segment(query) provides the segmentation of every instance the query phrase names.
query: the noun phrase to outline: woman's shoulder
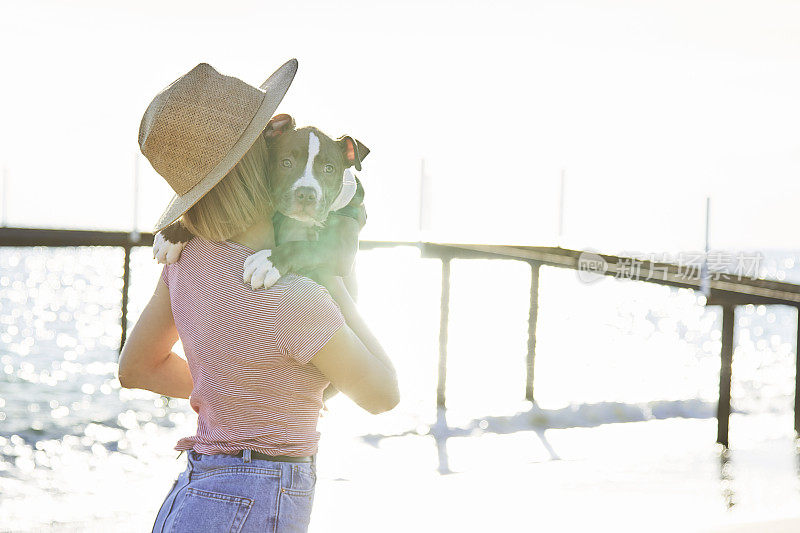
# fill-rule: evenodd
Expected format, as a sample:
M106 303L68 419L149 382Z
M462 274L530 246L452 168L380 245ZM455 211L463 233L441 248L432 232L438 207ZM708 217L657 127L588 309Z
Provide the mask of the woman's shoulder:
M209 263L214 263L218 264L227 262L231 263L244 260L247 256L253 253L253 251L239 244L226 241L211 241L199 236L195 236L187 242L182 249L178 262L180 262L185 259L184 263L192 263L196 264Z
M323 313L341 314L338 305L329 292L324 286L309 278L301 275L291 273L281 277L276 286L280 286L279 300L278 307L284 313L291 315L299 313L312 315Z
M283 291L284 298L291 300L295 299L314 298L331 298L326 288L310 278L294 273L288 273L280 278L279 283Z
M179 263L183 260L196 257L202 256L205 252L211 248L214 243L198 236L194 236L188 241L184 243L180 249L180 255L175 263ZM176 247L180 245L172 245Z
M254 252L246 248L229 246L224 242L211 241L195 235L183 246L177 259L170 263L165 265L164 272L165 281L169 278L177 276L185 278L212 278L218 281L228 279L232 282L236 280L241 281L241 276L245 259Z
M233 243L209 241L197 235L186 243L177 262L167 266L177 266L179 270L187 273L192 272L196 274L210 274L221 269L238 280L242 273L244 260L254 252L249 248ZM334 301L325 287L308 277L294 273L287 273L279 278L277 282L267 290L261 289L255 290L266 298L272 300L276 298L287 306L304 306L310 303L319 305Z

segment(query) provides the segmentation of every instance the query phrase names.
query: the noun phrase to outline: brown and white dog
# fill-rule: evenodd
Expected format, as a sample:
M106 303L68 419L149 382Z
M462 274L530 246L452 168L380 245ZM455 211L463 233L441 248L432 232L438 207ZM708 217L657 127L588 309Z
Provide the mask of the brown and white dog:
M272 118L263 132L269 151L268 188L275 205L274 224L276 247L272 250L263 250L247 257L242 279L253 288L268 288L284 274L294 272L314 278L323 274L332 274L344 277L349 288L354 288L353 279L349 279L358 247L358 234L366 222L366 212L363 204L364 192L359 180L350 171L351 166L361 171L361 163L370 150L349 135L334 140L315 127L296 128L294 119L290 115L280 114ZM183 247L193 236L179 220L157 234L154 241L154 256L160 264L176 262Z

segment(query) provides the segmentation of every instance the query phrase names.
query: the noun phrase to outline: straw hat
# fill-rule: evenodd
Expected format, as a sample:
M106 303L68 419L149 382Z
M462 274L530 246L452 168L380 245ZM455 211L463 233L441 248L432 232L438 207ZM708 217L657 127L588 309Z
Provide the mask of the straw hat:
M154 232L158 232L176 220L215 186L236 164L253 145L266 126L292 82L298 66L297 59L291 59L279 68L257 89L237 78L223 75L206 63L199 64L160 92L149 105L141 121L138 139L141 151L155 169L168 183L176 193L154 227Z

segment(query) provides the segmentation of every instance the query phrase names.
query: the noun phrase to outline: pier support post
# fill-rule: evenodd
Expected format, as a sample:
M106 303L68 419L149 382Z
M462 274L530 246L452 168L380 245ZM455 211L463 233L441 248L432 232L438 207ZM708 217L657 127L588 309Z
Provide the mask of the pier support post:
M444 408L445 404L446 371L449 311L450 277L450 257L442 257L442 274L441 297L439 346L438 380L437 387L437 407Z
M800 435L800 307L797 308L796 352L795 383L794 416L794 421L795 439Z
M127 328L127 314L130 270L130 264L131 246L129 245L124 247L124 257L123 280L122 292L121 315L121 336L119 349L120 353L126 340Z
M731 372L734 347L735 306L730 304L724 304L723 309L720 378L718 410L717 409L718 429L717 442L728 448L729 419L731 408L731 382L732 376Z
M534 365L536 338L536 329L538 314L538 298L540 263L532 261L529 264L531 268L531 280L530 301L528 327L528 340L526 362L526 383L525 396L526 400L533 402L534 400L533 390L534 378Z

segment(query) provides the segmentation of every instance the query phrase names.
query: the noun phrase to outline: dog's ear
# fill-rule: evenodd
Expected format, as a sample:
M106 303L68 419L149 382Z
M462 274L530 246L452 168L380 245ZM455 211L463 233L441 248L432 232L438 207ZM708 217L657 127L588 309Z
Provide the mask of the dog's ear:
M346 135L341 137L336 141L339 145L344 156L345 167L355 166L356 170L361 170L361 162L369 154L369 149L359 141L350 136Z
M268 138L275 137L283 133L293 130L295 127L295 122L293 117L287 114L278 114L271 118L266 127L263 133L264 136Z

